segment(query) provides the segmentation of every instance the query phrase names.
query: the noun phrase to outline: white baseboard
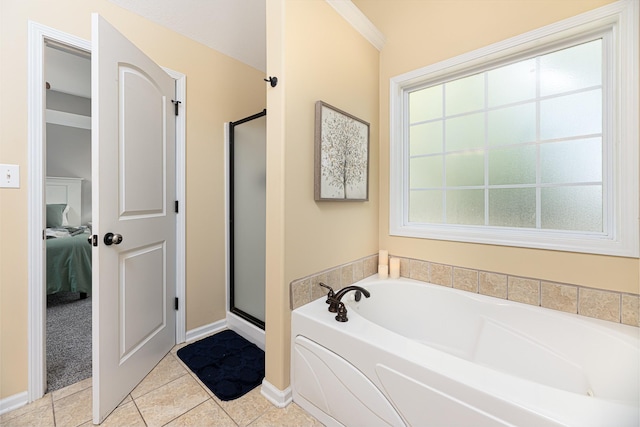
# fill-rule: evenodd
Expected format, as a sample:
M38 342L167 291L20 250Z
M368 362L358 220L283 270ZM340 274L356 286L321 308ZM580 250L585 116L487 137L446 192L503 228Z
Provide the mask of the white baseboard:
M0 400L0 415L11 411L20 408L28 403L28 394L26 391L8 397Z
M263 379L261 389L261 394L269 401L274 405L279 408L284 408L292 402L292 394L291 387L288 387L284 390L280 390L274 386L265 379Z
M234 331L246 339L255 344L264 351L265 349L265 331L248 322L236 315L230 312L227 312L227 322L228 328Z
M205 337L221 331L227 328L227 323L226 318L212 323L187 331L186 336L186 342L191 342Z

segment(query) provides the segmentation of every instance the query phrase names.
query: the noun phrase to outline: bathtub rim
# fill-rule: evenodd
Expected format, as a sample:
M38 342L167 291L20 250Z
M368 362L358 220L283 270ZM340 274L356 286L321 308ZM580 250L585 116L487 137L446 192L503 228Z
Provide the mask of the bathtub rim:
M640 340L640 327L591 317L576 313L568 312L506 299L500 298L460 289L404 277L396 279L381 279L375 274L352 284L366 288L370 286L387 285L393 286L393 283L410 284L418 287L425 286L438 292L450 292L465 298L490 304L494 304L506 307L512 307L524 310L533 313L543 313L548 316L572 322L584 322L598 329L606 331L620 336L624 339L636 340ZM353 293L348 293L344 301L348 308L353 305ZM325 297L310 302L310 304Z

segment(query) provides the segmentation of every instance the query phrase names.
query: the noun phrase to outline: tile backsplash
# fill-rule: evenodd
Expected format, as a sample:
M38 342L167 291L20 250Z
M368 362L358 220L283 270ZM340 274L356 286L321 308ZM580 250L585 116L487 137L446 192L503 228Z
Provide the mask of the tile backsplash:
M471 269L410 258L400 257L400 276L489 296L610 321L640 327L640 295L590 288L579 285L551 282L539 279ZM321 297L326 296L327 290L317 285L319 281L337 290L377 273L378 255L376 254L290 282L290 306L292 310Z

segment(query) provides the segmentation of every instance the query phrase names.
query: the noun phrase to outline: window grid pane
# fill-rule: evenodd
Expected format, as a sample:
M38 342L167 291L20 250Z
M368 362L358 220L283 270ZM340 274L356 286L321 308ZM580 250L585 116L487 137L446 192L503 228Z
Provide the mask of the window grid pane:
M409 162L407 195L410 222L437 223L578 231L602 231L604 222L602 122L602 39L593 41L408 93ZM588 211L575 221L561 219L564 212L580 212L579 206L570 209L563 200L584 203Z

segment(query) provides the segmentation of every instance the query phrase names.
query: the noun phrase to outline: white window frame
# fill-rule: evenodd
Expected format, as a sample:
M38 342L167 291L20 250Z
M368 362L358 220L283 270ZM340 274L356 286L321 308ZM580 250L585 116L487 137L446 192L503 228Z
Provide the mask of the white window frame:
M390 81L390 235L531 248L632 257L639 256L639 135L639 84L638 80L640 7L637 0L622 0L611 4L471 52L394 77ZM610 209L605 214L604 233L570 232L499 227L408 223L408 153L406 141L408 137L404 117L406 112L405 93L428 81L456 78L461 75L470 74L472 70L506 62L531 53L543 46L556 45L604 31L611 31L613 59L602 73L609 78L611 97L604 101L603 115L609 114L612 119L606 120L603 134L610 134L612 143L604 152L605 159L611 155L607 176L603 176L603 196L608 198L605 204Z

